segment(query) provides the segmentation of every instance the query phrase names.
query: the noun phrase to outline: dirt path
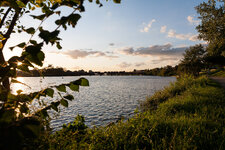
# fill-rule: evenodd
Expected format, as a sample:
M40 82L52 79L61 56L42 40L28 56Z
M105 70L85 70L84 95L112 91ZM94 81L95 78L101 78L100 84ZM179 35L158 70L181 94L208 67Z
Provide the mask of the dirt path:
M211 79L219 83L220 83L221 86L225 88L225 78L223 77L210 77L210 79Z

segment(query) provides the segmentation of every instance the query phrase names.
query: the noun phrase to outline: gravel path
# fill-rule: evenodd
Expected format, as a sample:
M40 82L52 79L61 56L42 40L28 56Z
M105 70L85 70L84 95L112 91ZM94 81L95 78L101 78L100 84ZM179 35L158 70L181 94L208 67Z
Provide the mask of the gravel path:
M210 79L211 79L219 83L220 83L221 86L225 88L225 78L223 77L210 77Z

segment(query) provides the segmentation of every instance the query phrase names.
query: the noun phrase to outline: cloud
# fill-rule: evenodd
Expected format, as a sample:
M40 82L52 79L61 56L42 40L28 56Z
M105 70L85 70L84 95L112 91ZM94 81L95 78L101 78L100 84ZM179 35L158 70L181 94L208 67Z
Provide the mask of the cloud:
M142 62L140 63L135 63L135 67L139 67L147 64L144 63Z
M117 65L118 66L121 68L127 68L132 66L139 67L147 64L144 63L142 62L132 64L132 63L123 62Z
M136 50L132 47L128 47L122 48L118 51L122 54L128 55L141 56L181 56L184 52L187 47L183 47L173 48L171 44L169 42L168 44L160 45L155 45L147 47L141 47L136 49Z
M114 46L116 44L114 43L109 43L109 46Z
M166 24L165 26L161 26L160 32L163 33L165 33L167 28Z
M73 59L84 58L88 56L99 57L115 58L118 58L118 56L111 55L107 55L106 53L99 51L95 51L79 50L72 50L68 51L65 51L61 53L61 54L71 57ZM56 52L51 52L54 53ZM57 51L56 53L58 53Z
M126 48L122 48L118 51L122 54L129 55L131 55L136 51L131 47L124 47Z
M199 39L198 40L198 35L196 34L197 35L193 35L188 39L191 41L198 41Z
M174 65L178 63L181 58L182 57L178 58L180 57L160 57L159 59L155 59L150 61L151 64L160 64L166 62L168 66L169 65Z
M130 63L123 62L117 65L118 66L121 68L127 68L133 65Z
M168 37L173 38L179 39L182 40L199 41L198 40L197 36L199 35L194 35L190 33L186 34L179 34L175 32L177 31L170 29L167 35Z
M190 16L188 16L187 19L190 24L194 25L198 25L200 22L200 20L194 20L194 17Z
M145 32L145 33L149 32L149 30L152 26L153 23L157 21L154 19L152 19L144 28L139 31L141 32Z

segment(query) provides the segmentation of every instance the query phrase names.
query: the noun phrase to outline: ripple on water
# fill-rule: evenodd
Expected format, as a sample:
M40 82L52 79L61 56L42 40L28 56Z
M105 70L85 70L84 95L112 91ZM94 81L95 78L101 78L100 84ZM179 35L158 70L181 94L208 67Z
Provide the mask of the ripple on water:
M169 83L177 80L173 77L165 77L143 76L86 76L90 83L90 87L81 87L79 93L77 92L72 93L75 99L74 101L69 101L69 108L61 108L60 115L52 120L51 123L52 127L56 129L60 128L62 124L72 122L77 114L85 116L87 126L98 125L105 125L110 122L118 120L123 115L126 119L134 114L134 109L139 105L138 101L145 100L146 96L151 96L156 91L161 89L165 86L169 85ZM27 93L31 92L38 91L49 86L57 85L75 80L81 77L64 77L63 79L60 77L46 77L43 79L39 77L29 77L21 78L20 76L19 80L33 88L31 89L20 85L20 88ZM18 84L13 84L12 87L14 87L14 93L18 88Z

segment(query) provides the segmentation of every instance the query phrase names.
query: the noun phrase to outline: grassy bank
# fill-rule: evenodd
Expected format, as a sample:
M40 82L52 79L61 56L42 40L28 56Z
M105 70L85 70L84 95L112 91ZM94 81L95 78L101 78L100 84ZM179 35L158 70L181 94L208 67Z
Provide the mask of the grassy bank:
M153 96L142 103L141 108L142 112L138 113L133 117L126 121L121 120L117 123L111 123L110 125L102 127L87 128L84 123L84 117L78 116L74 122L68 125L63 127L63 129L47 137L42 139L40 148L51 149L130 149L209 149L225 149L225 90L212 81L204 77L196 79L189 77L185 77L161 91L157 92Z
M225 77L225 70L223 69L224 70L220 69L222 70L218 70L212 73L210 76L217 77Z

